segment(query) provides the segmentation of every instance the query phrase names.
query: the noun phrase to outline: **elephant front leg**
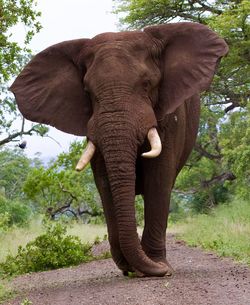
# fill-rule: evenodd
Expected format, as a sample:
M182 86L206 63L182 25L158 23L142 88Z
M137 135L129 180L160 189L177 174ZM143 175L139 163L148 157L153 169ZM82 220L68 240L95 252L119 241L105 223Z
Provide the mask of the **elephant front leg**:
M144 172L144 204L145 208L144 211L145 225L141 242L143 249L150 258L157 262L163 262L169 266L169 274L172 274L173 270L166 258L166 232L169 209L171 189L175 178L175 170L163 162L159 158L154 160L145 160L143 168Z
M118 229L115 215L113 202L109 184L106 172L105 164L103 158L97 152L91 162L91 166L93 170L96 185L99 192L101 198L104 211L105 218L107 223L108 237L110 245L110 250L114 261L118 267L122 271L124 275L127 275L129 271L132 271L132 269L127 262L120 248Z

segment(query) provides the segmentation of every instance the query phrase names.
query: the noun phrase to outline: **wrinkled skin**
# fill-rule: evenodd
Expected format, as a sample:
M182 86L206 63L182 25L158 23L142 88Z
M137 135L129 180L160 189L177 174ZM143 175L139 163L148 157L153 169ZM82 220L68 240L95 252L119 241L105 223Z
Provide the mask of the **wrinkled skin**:
M101 197L108 228L109 240L114 261L123 272L134 271L147 276L162 276L171 271L166 259L165 238L171 191L177 175L185 163L193 147L198 129L200 107L199 93L209 87L220 58L227 53L227 46L223 40L205 26L192 23L178 23L146 28L143 32L139 31L101 34L91 39L74 40L55 45L38 54L24 69L11 87L21 111L25 117L31 120L52 125L66 132L86 136L94 143L96 150L91 162L96 184ZM147 134L152 127L156 127L162 142L162 153L154 159L145 159L140 156L144 152L150 150ZM136 194L142 194L145 202L145 227L140 241L136 231L134 199Z

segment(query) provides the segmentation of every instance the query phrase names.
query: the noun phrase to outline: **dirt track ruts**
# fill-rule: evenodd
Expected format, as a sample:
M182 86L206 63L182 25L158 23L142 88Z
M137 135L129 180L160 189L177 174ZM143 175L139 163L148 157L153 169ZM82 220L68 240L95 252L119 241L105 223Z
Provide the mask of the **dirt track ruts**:
M189 248L182 242L175 241L172 236L168 236L167 255L169 261L176 271L172 277L156 278L128 278L123 276L116 267L111 259L96 261L75 267L46 272L36 273L18 277L12 282L12 286L21 294L14 299L3 304L19 305L23 299L27 298L35 305L111 305L115 304L124 305L205 305L250 305L250 269L246 266L235 263L230 259L222 259L211 253L205 252L197 248ZM104 249L108 245L102 245Z

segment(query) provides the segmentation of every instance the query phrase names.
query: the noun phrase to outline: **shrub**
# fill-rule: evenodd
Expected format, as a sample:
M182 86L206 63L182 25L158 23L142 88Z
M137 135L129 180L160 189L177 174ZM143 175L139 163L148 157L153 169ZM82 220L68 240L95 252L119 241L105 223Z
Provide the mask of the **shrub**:
M5 226L10 227L14 225L22 226L25 225L29 222L31 214L32 214L31 208L25 204L17 200L12 200L8 199L3 196L0 195L0 218L5 219L4 224Z
M89 261L93 259L91 252L92 247L89 243L83 244L77 236L66 235L66 227L58 223L51 225L47 225L46 232L38 237L33 241L29 242L25 247L19 246L17 256L8 255L5 262L0 264L0 272L5 275L17 275L25 273L50 270L70 266L76 265L80 263Z
M2 213L0 213L0 232L5 231L9 228L8 227L10 217L8 213L6 212Z

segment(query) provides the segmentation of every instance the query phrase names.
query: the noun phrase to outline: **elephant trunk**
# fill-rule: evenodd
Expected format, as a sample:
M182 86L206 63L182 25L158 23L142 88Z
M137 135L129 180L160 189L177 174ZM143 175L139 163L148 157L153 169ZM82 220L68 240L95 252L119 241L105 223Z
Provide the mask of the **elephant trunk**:
M134 200L135 198L135 166L137 154L138 142L137 130L131 122L131 113L127 116L123 116L123 120L118 119L116 124L110 124L110 121L116 121L114 117L107 116L105 120L104 114L99 122L98 126L102 133L101 139L98 145L102 153L104 158L115 208L115 214L118 227L119 241L122 252L129 264L139 271L147 275L156 276L163 276L168 270L166 265L152 261L143 251L138 237L136 225Z

